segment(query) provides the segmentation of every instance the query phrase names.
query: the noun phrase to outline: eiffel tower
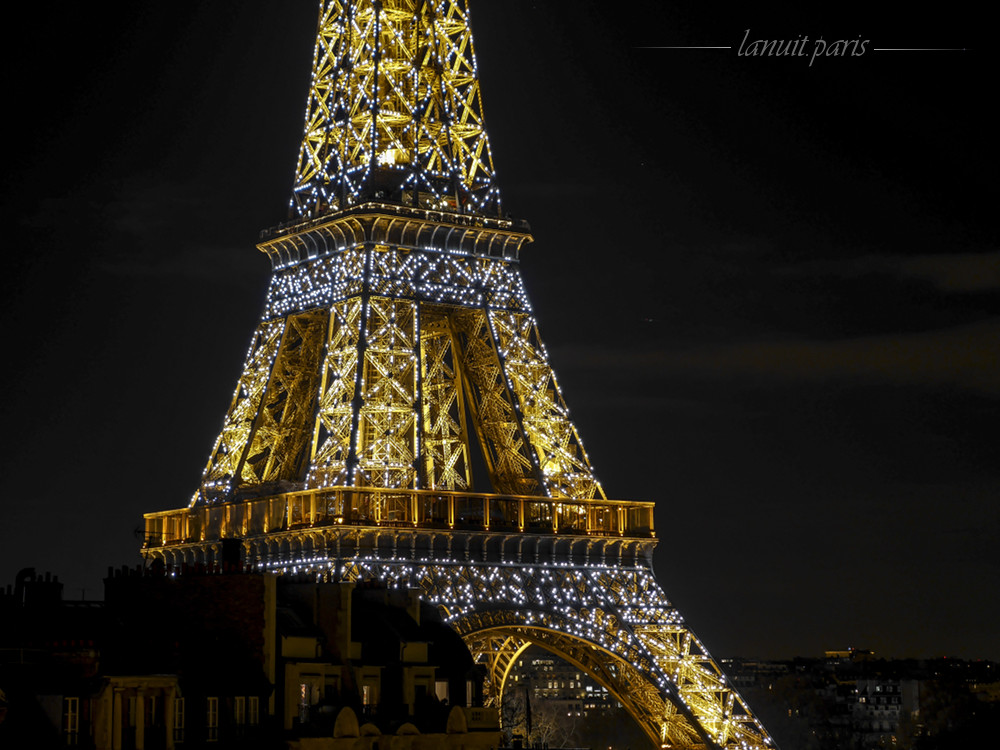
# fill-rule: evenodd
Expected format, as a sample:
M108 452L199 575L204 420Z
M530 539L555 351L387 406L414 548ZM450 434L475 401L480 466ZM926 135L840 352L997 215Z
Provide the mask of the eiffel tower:
M230 562L261 571L311 574L319 580L378 579L390 587L420 587L486 668L490 700L498 701L515 658L532 643L575 664L609 690L661 748L769 748L775 745L658 585L652 571L653 503L608 500L589 461L549 363L520 275L518 254L532 239L527 223L503 217L485 121L466 0L321 0L316 49L288 222L263 232L259 247L271 260L273 273L260 323L254 332L238 384L196 493L186 509L146 514L145 561L169 567ZM473 492L474 448L478 450L493 492Z

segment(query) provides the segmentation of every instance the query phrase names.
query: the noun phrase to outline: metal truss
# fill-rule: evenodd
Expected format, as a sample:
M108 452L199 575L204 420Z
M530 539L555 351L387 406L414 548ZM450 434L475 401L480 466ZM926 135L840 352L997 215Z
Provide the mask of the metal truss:
M517 652L529 643L540 645L579 666L618 698L645 731L663 747L759 750L774 747L770 738L658 585L649 567L653 547L652 504L592 499L576 503L588 525L568 529L564 522L565 500L411 490L335 488L148 515L145 556L175 571L187 564L215 565L221 560L223 539L242 539L242 560L252 568L283 574L301 574L327 581L379 581L387 587L419 588L468 644L476 659L487 668L490 700L498 701ZM548 518L545 529L532 522L532 518ZM600 525L609 517L615 520L611 526Z
M519 311L531 311L518 265L510 259L485 257L424 246L373 243L378 252L368 252L363 239L358 244L338 252L277 269L272 277L264 311L264 318L280 317L313 308L329 306L337 301L361 294L364 289L384 296L416 298L428 302L467 307L489 307Z
M326 335L328 315L325 310L314 310L287 317L281 344L273 365L265 399L261 403L241 471L236 471L244 484L259 485L282 481L295 481L301 472L309 440L309 430L313 417L311 401L319 375L319 358Z
M499 360L503 362L508 388L516 397L524 432L532 441L534 457L546 492L552 497L581 498L605 495L594 474L575 427L572 423L545 349L539 337L534 316L506 311L491 311L489 317L490 328Z
M190 564L217 567L240 547L240 563L251 569L343 581L377 580L386 586L419 588L442 612L487 670L492 699L498 701L514 658L529 643L539 644L575 664L611 691L662 748L764 750L774 745L652 577L653 503L608 500L594 473L554 375L521 279L518 253L532 239L526 224L499 217L500 201L483 116L466 0L322 0L304 135L295 177L290 223L266 231L258 248L271 259L273 274L264 311L198 491L187 509L146 514L145 558L175 572ZM472 492L472 435L487 463L492 494Z
M364 306L360 296L335 304L331 310L331 325L326 354L322 367L322 381L317 418L313 432L311 467L308 478L309 484L320 485L349 484L349 457L355 426L354 419L359 368L359 347Z
M234 490L241 487L266 486L283 481L295 481L300 476L309 440L309 427L313 416L311 403L319 373L319 355L325 339L327 312L319 310L290 316L285 321L263 321L256 332L230 408L205 470L196 502L209 502L231 498Z
M449 208L464 213L499 215L500 203L488 138L484 127L479 80L466 1L459 0L322 0L303 138L293 187L292 212L299 216L314 216L359 204L366 199L383 197L421 207Z
M425 397L422 405L424 468L428 489L451 487L462 490L472 490L467 423L461 374L456 357L453 337L446 313L435 314L429 309L421 323L422 386Z
M241 479L247 452L268 383L284 330L284 321L272 321L264 320L259 325L253 337L242 372L220 434L216 441L202 479L201 488L192 502L205 502L229 497L234 478Z
M488 672L496 703L517 653L529 644L538 644L579 667L614 694L655 741L666 748L773 748L771 739L669 601L646 568L592 565L582 568L564 563L539 565L418 563L399 566L397 573L382 562L354 560L340 570L346 580L377 578L390 583L416 582L430 601L436 603Z
M307 245L314 256L276 270L261 323L216 448L212 452L196 502L219 502L274 491L345 486L469 491L472 488L470 434L478 438L494 491L516 495L585 499L605 496L573 424L539 335L516 261L503 248L520 246L526 235L504 226L476 226L473 241L464 227L457 247L447 245L459 226L456 222L445 236L424 233L441 247L416 244L427 227L447 226L449 221L400 215L387 207L366 212L363 216L341 217L263 243L262 248L274 255ZM351 230L336 227L343 241L359 242L352 246L330 251L331 226L353 224ZM479 255L477 248L502 248L501 258Z
M499 358L489 323L489 314L481 309L459 311L455 316L455 327L462 342L461 356L470 393L470 407L491 476L492 485L496 492L523 495L544 494L537 458L531 454L530 445L524 434L524 425L519 413L516 398L504 373L504 362Z

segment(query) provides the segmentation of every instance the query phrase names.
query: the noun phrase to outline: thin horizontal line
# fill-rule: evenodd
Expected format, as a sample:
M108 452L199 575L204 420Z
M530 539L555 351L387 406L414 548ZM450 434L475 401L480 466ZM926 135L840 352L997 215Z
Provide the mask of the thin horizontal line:
M732 46L640 46L633 49L732 49ZM873 48L873 51L968 51L967 48Z

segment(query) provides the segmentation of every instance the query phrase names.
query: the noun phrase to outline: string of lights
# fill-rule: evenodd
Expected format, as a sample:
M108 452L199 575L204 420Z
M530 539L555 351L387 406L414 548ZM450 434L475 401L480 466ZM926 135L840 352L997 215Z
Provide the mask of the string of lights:
M147 514L144 556L175 574L190 565L215 567L236 564L245 569L331 581L378 581L383 586L421 589L489 670L491 700L498 701L514 658L527 644L540 644L572 661L612 692L662 747L763 750L773 743L655 581L652 573L653 503L608 500L573 422L539 332L520 272L519 252L532 239L526 224L503 218L482 110L467 4L459 0L323 0L289 223L266 231L258 248L271 259L273 274L260 323L199 487L188 508ZM471 458L477 446L484 460L492 493L475 493Z

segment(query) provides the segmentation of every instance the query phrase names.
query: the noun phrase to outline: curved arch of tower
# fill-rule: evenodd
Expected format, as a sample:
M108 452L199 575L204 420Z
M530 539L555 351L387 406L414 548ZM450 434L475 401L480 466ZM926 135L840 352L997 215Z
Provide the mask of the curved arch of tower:
M289 222L266 231L258 248L270 257L273 272L264 309L201 482L187 508L147 514L144 557L172 568L233 562L259 571L312 573L322 580L379 579L387 585L421 588L488 671L491 700L498 701L514 657L529 644L538 644L576 665L610 690L661 748L773 748L771 739L658 586L652 573L653 503L609 500L595 475L555 378L520 276L519 254L532 239L526 223L503 218L485 127L467 3L463 0L322 0L303 140L294 181ZM492 492L473 492L473 451L480 453Z

